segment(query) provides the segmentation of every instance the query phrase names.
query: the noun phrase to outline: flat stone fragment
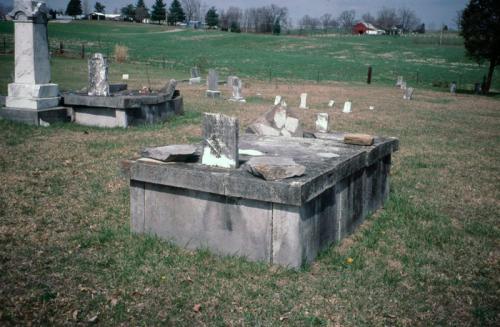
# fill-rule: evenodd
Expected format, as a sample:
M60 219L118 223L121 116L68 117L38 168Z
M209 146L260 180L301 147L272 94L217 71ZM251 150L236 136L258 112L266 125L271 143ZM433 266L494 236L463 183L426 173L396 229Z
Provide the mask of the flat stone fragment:
M374 137L370 135L366 134L345 134L344 139L344 143L349 144L358 145L369 146L373 145L374 141Z
M202 164L210 166L214 166L224 168L238 168L239 164L238 148L239 132L239 124L238 119L220 114L206 113L205 112L203 122L203 141Z
M305 171L305 166L296 163L292 158L284 157L274 157L264 156L262 157L258 157L252 158L246 163L247 169L250 173L269 181L274 181L294 177L298 177L304 175Z
M160 88L160 92L166 94L166 98L170 101L173 97L176 89L177 83L178 82L174 79L171 79L161 90Z
M280 131L270 126L263 123L253 123L248 127L247 132L254 134L265 136L278 136L280 135Z
M141 154L144 157L166 162L189 162L195 160L199 155L197 152L197 148L195 145L184 144L180 145L171 145L159 147L149 148L144 149Z

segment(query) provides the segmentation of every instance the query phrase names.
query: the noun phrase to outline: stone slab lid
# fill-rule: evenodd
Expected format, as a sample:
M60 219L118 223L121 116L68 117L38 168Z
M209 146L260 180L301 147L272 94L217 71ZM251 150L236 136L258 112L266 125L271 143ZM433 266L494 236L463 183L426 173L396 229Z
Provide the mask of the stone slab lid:
M399 143L398 139L376 137L374 145L370 146L359 146L345 144L338 139L343 133L324 134L318 138L297 138L262 136L247 134L241 135L239 144L241 165L251 158L247 153L261 153L267 156L280 156L293 158L294 161L306 167L305 175L278 181L267 181L250 174L243 166L237 169L226 169L209 167L198 163L165 163L141 161L134 161L127 164L128 176L132 180L217 194L261 201L300 206L319 195L342 179L372 164L393 152L398 150Z

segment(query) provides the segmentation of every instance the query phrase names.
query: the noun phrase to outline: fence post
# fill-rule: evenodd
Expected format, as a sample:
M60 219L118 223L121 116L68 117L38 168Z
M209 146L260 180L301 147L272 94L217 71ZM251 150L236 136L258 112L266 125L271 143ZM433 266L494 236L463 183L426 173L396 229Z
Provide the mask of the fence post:
M59 48L59 53L62 54L64 53L64 48L63 43L64 42L60 41Z
M85 57L85 46L82 42L81 47L81 59L84 59Z
M272 79L272 70L270 67L269 72L269 80L271 83Z
M372 74L372 66L369 66L368 69L367 80L367 84L371 84Z
M318 69L317 74L317 83L321 82L320 81L320 72Z
M419 84L419 73L417 70L416 75L416 83Z
M7 52L6 39L5 35L3 38L3 47L4 51L2 51L6 54Z
M166 67L165 58L166 57L162 56L162 68L165 69Z

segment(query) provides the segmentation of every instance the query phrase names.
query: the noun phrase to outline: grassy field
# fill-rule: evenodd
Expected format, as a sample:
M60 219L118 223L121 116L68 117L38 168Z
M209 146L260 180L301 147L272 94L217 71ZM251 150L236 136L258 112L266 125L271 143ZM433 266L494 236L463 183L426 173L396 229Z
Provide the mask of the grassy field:
M78 57L83 43L88 53L99 51L112 56L115 45L120 44L129 47L130 60L136 68L140 68L140 76L146 84L148 74L153 72L188 77L190 67L197 65L203 69L216 68L222 76L233 74L243 77L262 79L277 78L284 82L309 81L333 81L366 82L367 66L373 65L373 83L387 85L394 83L397 75L403 75L412 86L427 88L437 85L447 86L452 81L456 81L462 89L472 89L473 83L480 82L487 69L487 65L479 66L466 58L462 40L455 34L446 35L442 46L438 45L438 36L430 34L421 36L401 37L383 36L379 37L330 34L316 34L308 37L226 33L214 31L177 31L165 26L109 22L92 22L83 21L67 24L49 23L49 36L54 52L62 40L67 56ZM79 74L85 75L86 65L80 60L62 61L54 56L54 79L64 88L68 86L66 73L61 65ZM11 22L0 22L0 47L4 35L12 48L13 26ZM6 67L0 76L0 92L4 92L5 86L9 81L11 72ZM496 73L493 83L493 88L500 90L500 72ZM112 67L112 69L128 72L129 67ZM146 73L146 62L150 67Z
M454 95L418 87L413 101L403 101L401 90L388 86L392 70L418 69L451 78L452 63L466 63L461 73L483 74L463 57L463 49L453 44L441 49L406 39L381 39L398 47L394 48L359 37L324 37L304 38L193 32L162 32L166 27L132 25L103 34L103 25L82 24L50 25L50 38L94 42L99 34L103 44L126 43L131 49L132 58L165 55L176 64L164 69L130 63L111 65L111 81L119 81L122 73L131 73L133 88L149 83L157 87L170 78L184 79L198 54L227 74L236 66L240 75L246 76L244 94L248 102L244 105L204 98L205 85L178 84L184 98L186 114L161 125L123 129L98 129L67 124L41 128L20 125L0 120L0 305L0 325L99 325L246 326L419 326L439 325L462 326L498 326L500 322L500 177L500 103L498 99L466 94ZM129 194L127 180L119 174L119 162L137 154L143 147L200 141L202 112L219 112L239 117L242 131L254 119L268 110L277 94L283 95L291 107L298 107L300 92L309 92L311 109L299 112L306 129L313 130L315 113L330 112L332 129L398 137L402 148L393 157L390 197L384 208L375 213L351 236L322 253L316 262L297 271L246 261L242 258L214 256L207 251L188 251L153 237L131 235L129 227ZM369 47L395 54L387 60L386 81L377 76L371 87L363 83L367 53L357 62L334 60L327 54L334 49ZM86 62L77 58L53 57L53 78L64 89L79 89L86 85ZM307 81L308 67L320 67L323 62L352 75L350 83L323 80L319 83ZM259 71L267 66L291 70L295 78L269 81ZM0 84L3 92L13 66L12 55L0 55ZM338 105L351 98L354 113L346 115L325 105L333 97ZM400 60L404 47L415 53L415 61ZM9 32L10 24L0 23L0 33ZM428 57L445 61L443 65L431 64ZM231 93L222 85L223 96Z

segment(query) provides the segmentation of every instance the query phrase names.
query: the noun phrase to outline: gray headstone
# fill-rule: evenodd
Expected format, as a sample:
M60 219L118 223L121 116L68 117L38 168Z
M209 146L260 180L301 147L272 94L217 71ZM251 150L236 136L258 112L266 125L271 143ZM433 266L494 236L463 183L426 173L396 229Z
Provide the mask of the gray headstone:
M408 87L407 89L406 87L403 97L403 99L407 100L411 100L414 92L414 88L412 87Z
M455 94L456 94L457 86L456 82L452 82L450 85L450 93Z
M96 53L88 60L88 76L89 80L88 95L91 96L109 96L108 68L107 58L100 53Z
M284 157L276 157L262 156L260 157L252 157L246 164L247 170L253 175L264 178L266 180L274 181L304 175L305 171L305 166L296 163L292 158Z
M238 119L220 114L204 113L203 126L203 141L202 164L224 168L238 168L239 166L238 148L239 130L239 124Z
M196 78L200 77L199 71L198 67L192 67L191 70L191 78Z
M213 91L217 91L219 90L218 83L218 74L215 69L210 69L208 75L207 79L208 83L208 90Z
M47 27L47 20L48 10L44 1L15 0L13 10L8 14L14 21L15 65L13 83L8 84L8 96L6 100L6 106L21 109L32 109L36 110L49 108L58 106L59 101L58 96L59 92L57 84L50 83L51 79L51 71L49 53Z
M167 99L172 99L177 85L177 81L175 79L171 79L165 87L160 90L161 92L166 94L167 95Z
M397 78L396 85L397 87L401 87L401 86L403 83L403 76L398 76Z
M245 102L245 101L242 95L242 84L241 80L237 77L233 77L232 82L232 97L229 99L232 101Z
M475 83L474 86L474 93L476 94L480 94L482 90L481 89L481 83Z

